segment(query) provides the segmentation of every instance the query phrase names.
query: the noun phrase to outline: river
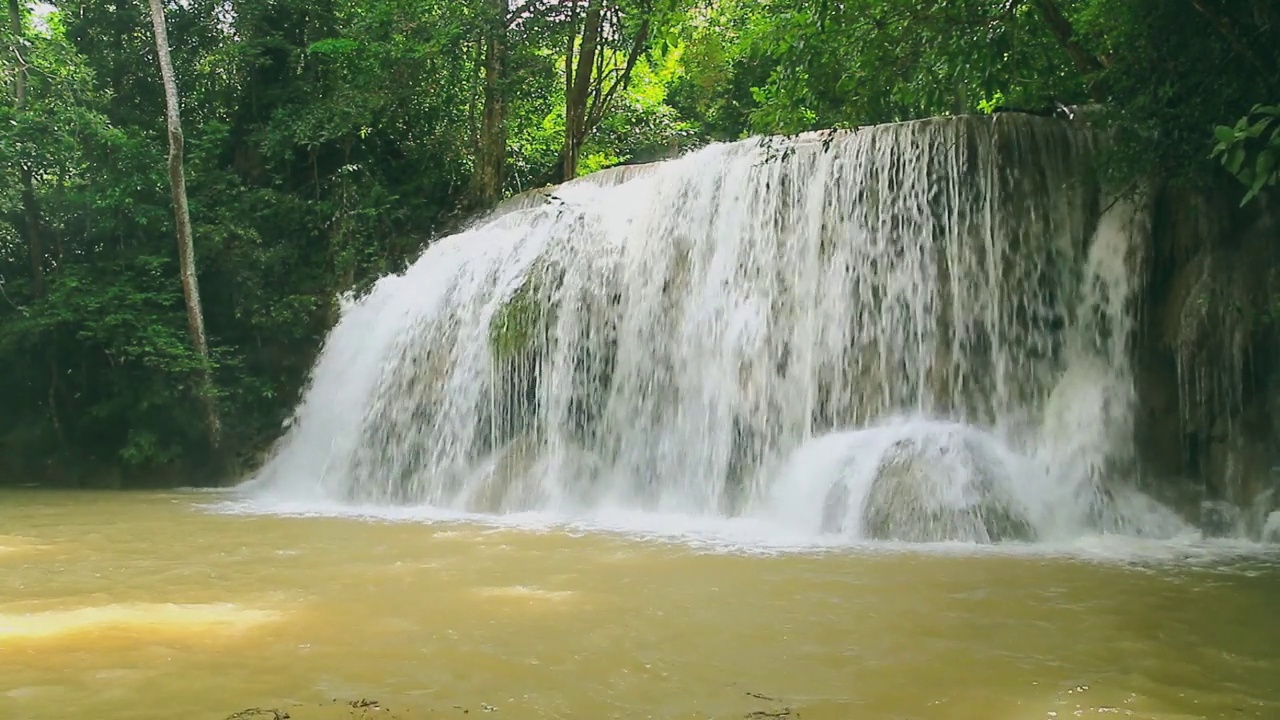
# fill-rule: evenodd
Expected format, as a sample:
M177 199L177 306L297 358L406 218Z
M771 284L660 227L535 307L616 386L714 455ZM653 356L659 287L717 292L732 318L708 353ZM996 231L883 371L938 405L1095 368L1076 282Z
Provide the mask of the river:
M735 718L1007 720L1113 716L1167 720L1280 717L1280 622L1280 556L1246 546L1095 540L1056 550L939 545L930 550L872 546L799 550L576 528L394 518L254 514L219 493L65 492L8 491L0 499L0 716L8 720L121 720L129 718L222 719L247 708L277 708L296 719L350 717L446 717L490 713L495 718ZM390 712L348 706L365 698Z

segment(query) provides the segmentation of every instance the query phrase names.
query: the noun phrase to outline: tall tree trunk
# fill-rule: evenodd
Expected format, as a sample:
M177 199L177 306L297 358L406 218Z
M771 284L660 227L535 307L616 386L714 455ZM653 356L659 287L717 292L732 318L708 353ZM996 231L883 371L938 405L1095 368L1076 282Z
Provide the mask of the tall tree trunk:
M1054 0L1036 0L1035 4L1053 36L1070 57L1078 70L1086 77L1097 74L1105 68L1104 62L1084 48L1075 38L1074 27L1061 11Z
M584 16L581 46L571 84L567 84L565 136L563 156L565 181L576 177L579 150L585 137L587 108L602 23L602 0L590 0Z
M46 294L45 252L42 234L42 223L30 165L24 159L20 164L21 200L25 222L31 274L31 296L37 300ZM14 106L18 116L24 112L27 96L27 63L20 50L23 33L21 9L18 0L8 0L8 14L10 26L15 41L14 53L18 63L15 74L14 89ZM61 446L65 449L68 443L59 417L57 405L58 373L58 356L57 331L53 330L47 351L50 378L47 399L49 416Z
M21 200L23 207L31 269L32 295L37 298L41 297L45 294L44 249L41 234L41 225L39 209L34 189L32 169L25 160L20 163ZM21 12L18 0L8 0L8 12L10 27L14 37L14 50L18 63L15 73L14 90L14 105L17 112L21 116L26 104L27 63L21 53L19 41L23 35Z
M473 195L481 205L491 205L501 197L505 179L505 159L507 144L506 118L507 114L506 81L507 37L507 0L489 0L487 9L490 15L485 38L484 83L484 104L481 129L477 150L476 167L473 177Z
M171 58L162 0L149 0L158 58L165 92L169 147L168 167L174 208L181 277L188 319L190 340L202 363L196 379L206 422L210 448L216 452L221 445L221 426L209 368L209 354L195 268L194 251L183 167L183 137L180 118L178 93Z
M578 6L580 0L568 0L570 11L564 61L564 68L565 84L564 88L565 106L565 139L557 163L557 175L560 181L569 179L564 173L568 166L567 151L570 144L571 130L574 124L572 103L570 102L575 84L574 68L575 48L577 36Z
M587 113L585 124L581 129L581 142L592 132L608 111L618 91L627 89L635 66L647 45L651 18L646 17L642 22L634 38L627 58L622 70L606 90L603 85L603 77L598 78L590 109Z

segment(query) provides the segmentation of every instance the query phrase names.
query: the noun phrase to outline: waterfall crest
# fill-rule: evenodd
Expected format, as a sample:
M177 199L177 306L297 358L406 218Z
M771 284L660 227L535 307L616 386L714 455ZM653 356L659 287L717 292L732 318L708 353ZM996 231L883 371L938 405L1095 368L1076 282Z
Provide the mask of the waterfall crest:
M1133 491L1131 342L1139 249L1149 229L1143 201L1106 199L1096 180L1091 133L1059 121L1015 115L951 118L715 145L673 161L569 182L431 246L406 273L381 279L367 296L349 303L327 341L289 431L250 486L267 495L372 504L420 504L486 514L539 510L572 517L602 508L769 519L801 532L899 540L1034 540L1097 531L1168 535L1183 528L1173 515Z

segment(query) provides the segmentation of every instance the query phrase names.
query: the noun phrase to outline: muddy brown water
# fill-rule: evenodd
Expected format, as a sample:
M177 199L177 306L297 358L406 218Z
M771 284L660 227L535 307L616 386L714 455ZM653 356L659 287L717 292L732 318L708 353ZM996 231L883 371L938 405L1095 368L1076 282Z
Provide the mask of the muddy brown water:
M276 708L299 720L342 716L508 718L802 718L806 720L1039 720L1080 717L1191 718L1280 718L1280 556L1257 549L1116 545L1107 554L855 548L762 553L593 531L504 527L464 522L403 522L345 517L295 517L214 512L215 496L190 493L113 493L0 491L0 718L7 720L222 719L247 707ZM380 710L345 705L362 698L378 700Z

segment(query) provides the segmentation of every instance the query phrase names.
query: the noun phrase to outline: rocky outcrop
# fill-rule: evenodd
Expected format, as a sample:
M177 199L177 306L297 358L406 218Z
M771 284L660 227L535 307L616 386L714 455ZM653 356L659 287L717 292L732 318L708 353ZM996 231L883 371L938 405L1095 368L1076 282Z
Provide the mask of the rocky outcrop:
M1207 192L1166 188L1155 197L1152 238L1145 257L1146 274L1136 361L1139 407L1136 429L1137 449L1148 487L1177 506L1208 535L1244 535L1260 540L1269 513L1276 508L1280 475L1280 214L1276 197L1262 197L1242 208L1238 206L1239 189L1227 185Z
M898 441L882 457L864 505L863 527L865 536L872 539L917 542L958 541L983 543L1035 540L1036 533L1024 509L1011 492L1009 479L998 461L972 439L960 436L913 439Z
M578 499L589 497L591 481L606 470L600 458L592 452L564 438L554 443L530 433L516 438L477 465L468 485L473 491L465 503L467 511L498 514L533 510L541 506L548 498L548 489L541 481L544 476L555 476L560 487Z
M621 297L618 293L594 298L565 285L564 268L552 262L540 261L530 271L520 286L500 304L489 324L488 337L493 385L492 398L484 398L477 409L481 430L477 435L479 443L472 453L478 458L525 433L546 434L547 428L539 426L544 400L546 376L557 352L572 352L572 389L562 427L576 443L592 445L617 359L616 316ZM561 307L568 303L581 320L573 325L584 337L557 337L556 328Z

